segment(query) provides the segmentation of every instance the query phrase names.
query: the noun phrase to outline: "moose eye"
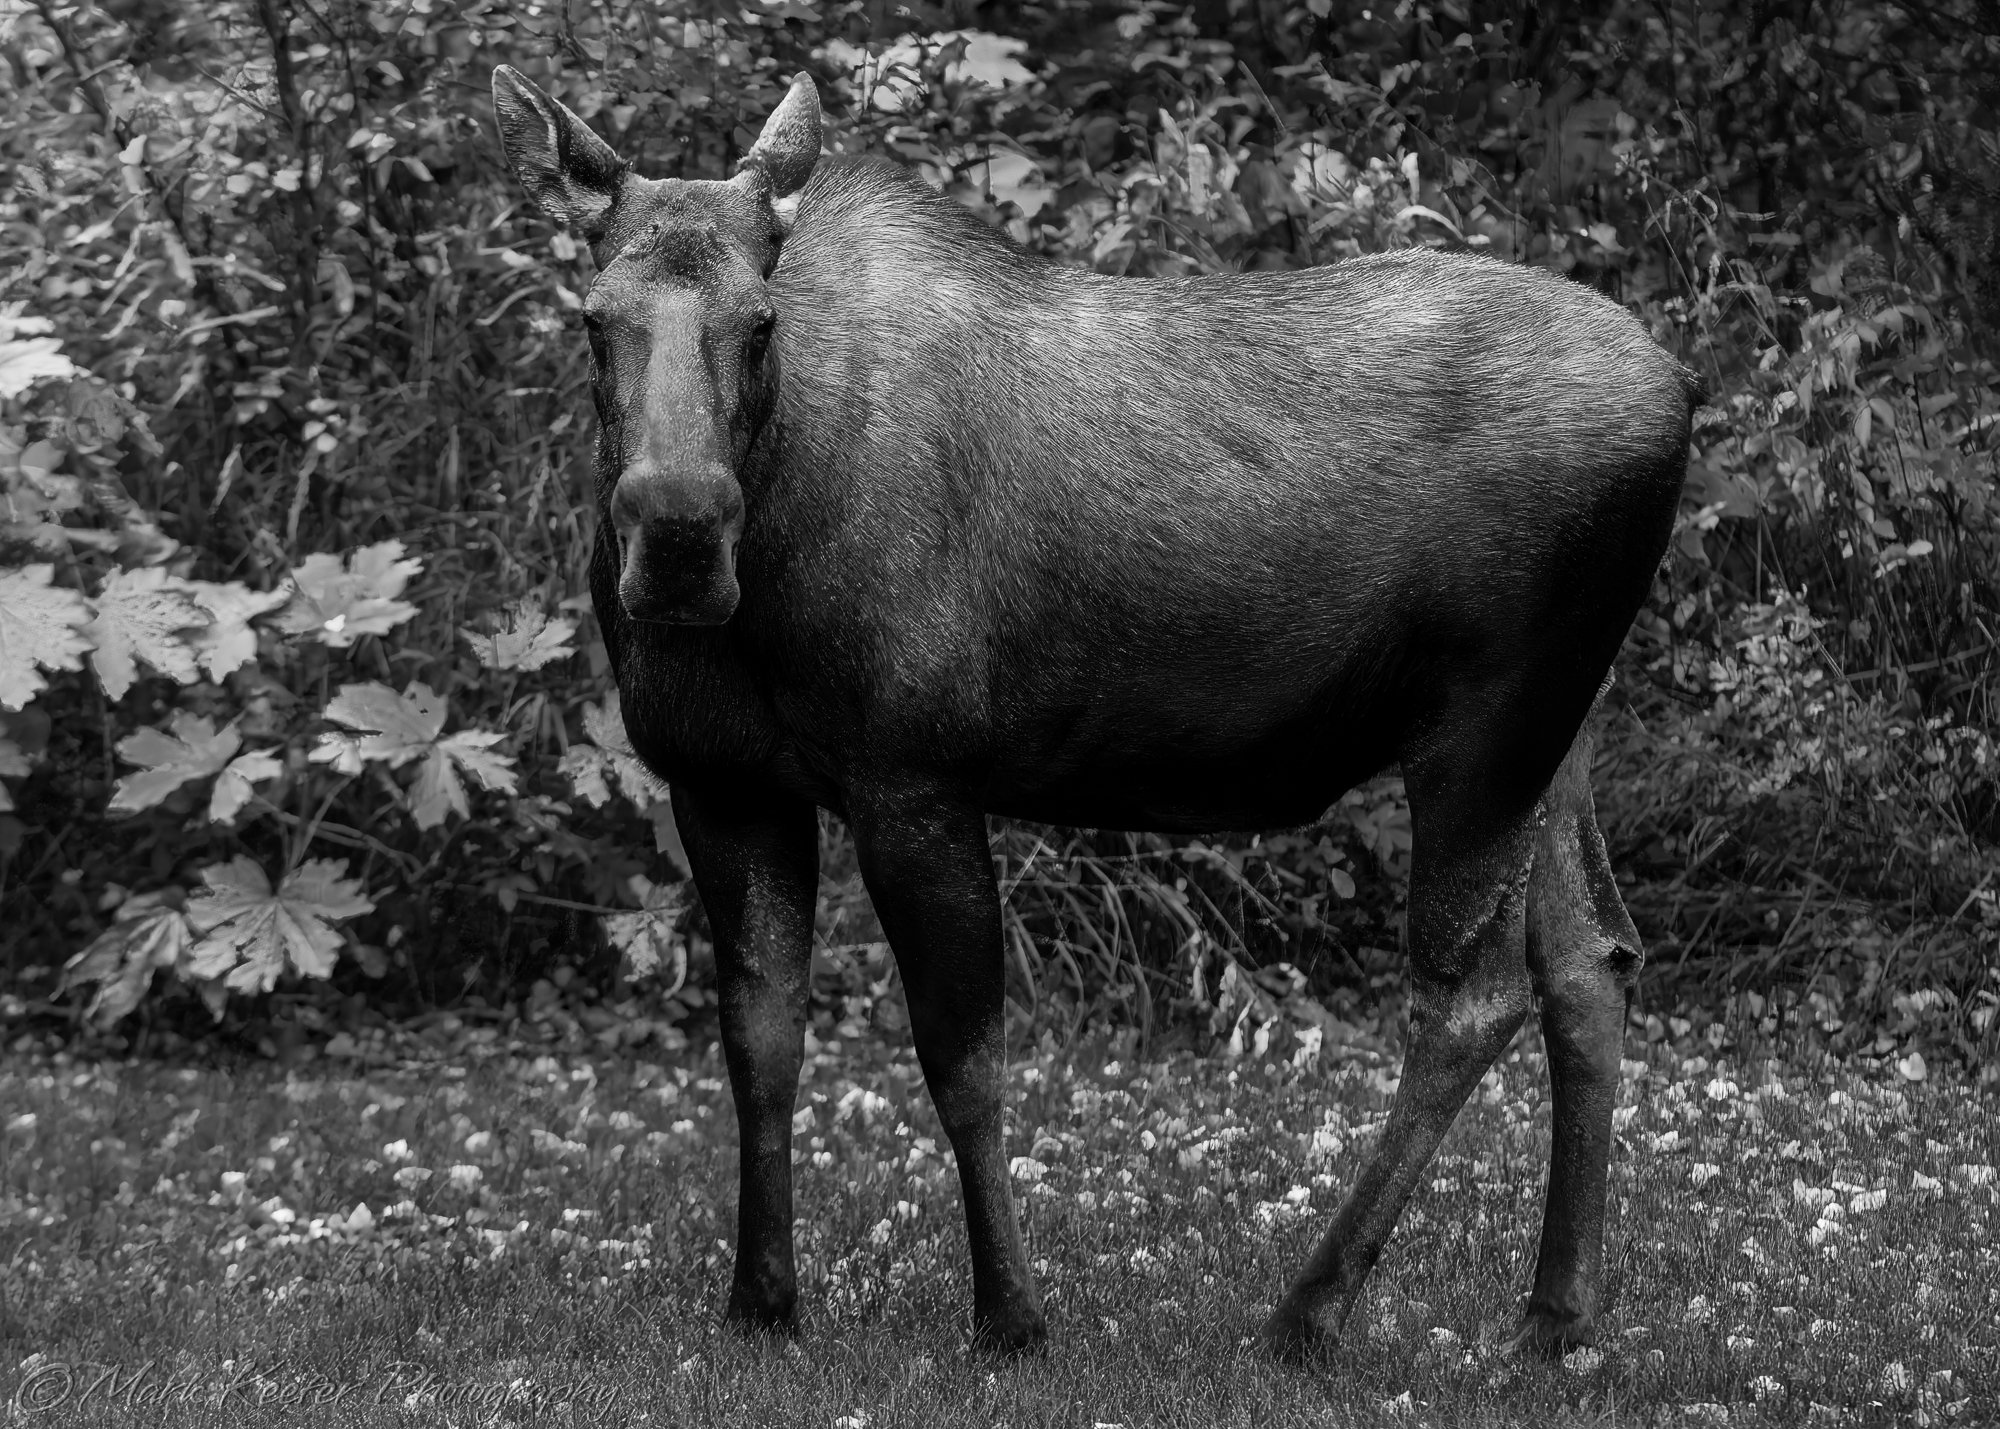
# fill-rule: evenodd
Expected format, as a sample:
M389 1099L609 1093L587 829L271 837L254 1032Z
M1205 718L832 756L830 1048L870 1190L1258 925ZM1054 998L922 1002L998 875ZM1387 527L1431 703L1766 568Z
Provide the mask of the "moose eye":
M601 364L605 361L604 344L604 323L601 315L595 312L586 311L581 314L580 319L593 358Z
M775 327L776 314L764 313L755 320L746 344L746 363L753 367L760 364L766 352Z

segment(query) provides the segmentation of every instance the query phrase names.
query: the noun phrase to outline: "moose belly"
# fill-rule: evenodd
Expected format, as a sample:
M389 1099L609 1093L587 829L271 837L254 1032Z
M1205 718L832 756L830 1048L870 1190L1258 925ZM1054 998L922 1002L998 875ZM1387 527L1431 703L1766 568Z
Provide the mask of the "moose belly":
M1033 821L1102 828L1187 833L1296 827L1317 820L1342 793L1395 760L1392 742L1378 721L1335 717L1308 710L1257 730L1163 729L1144 717L1110 722L1084 716L1044 730L1045 740L1025 740L998 754L984 798L990 812Z

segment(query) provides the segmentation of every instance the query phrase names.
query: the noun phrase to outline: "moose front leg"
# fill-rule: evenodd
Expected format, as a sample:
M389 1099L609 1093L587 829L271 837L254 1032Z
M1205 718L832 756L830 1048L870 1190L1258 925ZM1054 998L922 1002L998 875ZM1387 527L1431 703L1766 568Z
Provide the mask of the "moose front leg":
M740 789L713 795L676 784L672 792L676 819L715 939L720 1026L739 1124L740 1176L737 1254L726 1319L745 1328L790 1331L796 1327L797 1295L792 1233L791 1124L800 1072L817 874L817 815L811 803L761 799Z
M974 1280L974 1341L983 1347L1013 1354L1039 1348L1046 1339L1046 1323L1026 1259L1010 1191L1002 1125L1002 1091L1004 1076L1004 968L1000 910L983 813L924 790L890 800L854 800L850 813L865 883L898 962L910 1012L915 1045L938 1113L957 1160L966 1209Z

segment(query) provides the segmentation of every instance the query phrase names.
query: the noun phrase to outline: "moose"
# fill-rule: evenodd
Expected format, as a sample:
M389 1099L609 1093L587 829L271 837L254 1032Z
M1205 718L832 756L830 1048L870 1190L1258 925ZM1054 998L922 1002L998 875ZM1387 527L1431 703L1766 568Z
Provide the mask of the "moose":
M729 180L644 179L563 104L505 65L491 84L506 159L536 206L588 242L597 271L580 311L592 358L599 524L588 577L634 749L664 780L716 943L720 1027L741 1134L738 1240L726 1318L749 1329L797 1327L790 1147L807 997L821 807L843 818L902 977L917 1054L961 1177L973 1273L974 1345L1009 1353L1041 1347L1048 1332L1012 1204L1002 1132L1004 943L986 817L1185 834L1308 825L1353 784L1400 762L1414 820L1407 944L1412 1010L1404 1073L1380 1142L1262 1333L1281 1358L1333 1344L1424 1169L1471 1090L1538 1005L1553 1091L1553 1143L1538 1267L1516 1346L1548 1354L1593 1342L1600 1302L1604 1201L1626 995L1644 959L1593 812L1588 723L1671 534L1701 381L1614 302L1564 277L1474 254L1405 249L1294 271L1128 279L1065 266L1027 250L893 161L822 154L822 106L810 76L796 78Z

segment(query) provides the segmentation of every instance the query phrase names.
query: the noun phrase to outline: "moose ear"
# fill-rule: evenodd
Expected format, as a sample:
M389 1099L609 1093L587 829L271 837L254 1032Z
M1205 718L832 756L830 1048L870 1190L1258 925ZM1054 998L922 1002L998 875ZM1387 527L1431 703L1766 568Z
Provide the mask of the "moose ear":
M602 236L626 167L613 150L574 113L510 66L500 65L492 73L492 92L504 151L511 168L532 199L554 222L574 229L591 242Z
M822 114L816 84L808 74L800 73L793 81L786 96L769 117L758 139L739 163L739 173L758 170L769 185L769 197L774 200L787 198L804 186L820 156L822 141Z

